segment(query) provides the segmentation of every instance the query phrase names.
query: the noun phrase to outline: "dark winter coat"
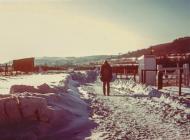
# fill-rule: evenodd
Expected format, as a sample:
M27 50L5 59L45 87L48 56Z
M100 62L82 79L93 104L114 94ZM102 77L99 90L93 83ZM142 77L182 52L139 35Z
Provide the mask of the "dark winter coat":
M108 64L110 63L104 63L101 67L100 73L100 77L101 81L106 82L110 82L112 79L112 67Z

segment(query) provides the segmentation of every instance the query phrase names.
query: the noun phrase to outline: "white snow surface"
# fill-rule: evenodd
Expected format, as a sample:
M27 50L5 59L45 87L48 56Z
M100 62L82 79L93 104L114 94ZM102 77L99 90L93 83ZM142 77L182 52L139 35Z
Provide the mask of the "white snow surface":
M93 130L91 136L87 137L86 140L126 140L179 140L186 140L190 139L190 112L189 105L190 101L188 100L187 95L179 96L175 92L175 94L167 92L157 90L153 87L140 84L137 83L132 80L117 80L111 84L111 96L103 96L102 89L102 84L99 80L96 83L83 86L80 89L83 95L83 98L89 101L92 112L91 115L91 119L99 125ZM183 89L183 91L188 91L188 89Z
M111 96L103 96L102 89L102 83L97 78L98 75L96 71L89 71L85 72L72 72L65 74L39 74L26 76L8 77L0 77L0 140L84 140L154 140L186 140L190 139L190 92L189 88L183 88L182 90L183 96L178 96L177 89L176 87L168 87L159 91L155 89L155 87L148 86L137 83L132 80L116 80L111 83Z
M80 84L87 82L93 82L97 76L96 72L90 71L84 73L78 72L76 73L74 72L66 74L43 74L25 76L9 77L0 77L0 83L1 87L0 88L1 93L0 98L0 139L3 140L70 140L80 140L90 134L90 129L96 125L89 119L88 109L88 105L82 100L80 98L79 92L77 88Z
M66 78L68 74L34 74L32 75L28 75L14 76L0 77L0 94L9 94L11 86L16 85L25 85L32 86L36 87L40 85L46 84L50 86L57 86L61 80L67 79Z

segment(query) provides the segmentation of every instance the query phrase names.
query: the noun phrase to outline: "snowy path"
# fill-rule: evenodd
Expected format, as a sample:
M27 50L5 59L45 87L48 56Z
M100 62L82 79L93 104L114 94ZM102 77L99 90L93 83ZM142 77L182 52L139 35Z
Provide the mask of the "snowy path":
M92 130L92 135L85 139L90 140L102 140L106 139L111 140L123 140L128 139L135 140L139 139L171 140L186 140L190 139L190 126L188 122L188 124L176 123L175 119L168 115L170 109L167 105L161 106L156 102L154 103L145 99L146 97L135 98L126 93L117 91L116 89L111 88L111 96L103 96L101 84L97 82L96 84L82 86L80 90L81 90L83 98L89 102L90 108L92 110L91 114L92 120L98 124L98 127Z

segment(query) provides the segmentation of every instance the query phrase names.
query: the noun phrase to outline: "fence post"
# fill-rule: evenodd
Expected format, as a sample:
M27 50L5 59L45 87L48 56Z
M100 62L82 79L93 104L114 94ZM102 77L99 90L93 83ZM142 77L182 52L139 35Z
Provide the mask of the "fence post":
M178 62L177 65L177 75L176 82L176 86L180 84L180 67Z
M163 69L162 65L157 65L157 87L158 89L162 89L163 87L163 72L162 67Z
M146 72L148 71L144 70L144 72L143 76L144 76L143 80L144 80L143 84L147 83L146 82Z
M142 84L144 80L142 79L144 78L143 74L143 70L141 70L141 82Z
M157 84L158 89L162 89L163 87L163 71L159 70L158 73L158 86Z
M9 75L8 74L8 66L9 65L5 64L5 76Z
M184 78L184 82L185 86L189 86L189 64L184 64L183 67Z
M180 68L179 73L179 96L181 96L181 91L182 79L182 70Z

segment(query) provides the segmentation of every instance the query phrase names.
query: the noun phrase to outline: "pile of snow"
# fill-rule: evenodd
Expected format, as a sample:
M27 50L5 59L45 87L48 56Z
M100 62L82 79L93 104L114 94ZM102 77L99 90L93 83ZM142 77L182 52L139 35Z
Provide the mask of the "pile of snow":
M87 105L84 101L80 99L79 92L77 87L81 84L88 82L92 82L96 80L97 73L93 71L89 71L84 73L72 73L63 77L61 74L61 78L59 82L52 82L48 84L46 82L40 85L12 85L10 89L10 94L2 94L0 97L0 139L16 139L23 140L27 139L36 140L51 140L74 139L77 137L74 135L80 131L85 131L84 128L92 126L92 123L89 119L89 117ZM78 137L80 140L84 137L81 132ZM40 75L38 80L36 75L37 82L40 83L41 77Z
M1 113L0 124L14 123L17 122L27 119L28 120L37 120L44 121L44 122L48 121L49 115L48 117L47 107L47 103L45 99L35 96L29 96L26 98L23 96L12 96L10 95L9 97L3 98L0 99L0 109Z
M50 87L48 84L45 83L41 85L36 88L34 86L20 85L15 85L11 86L10 90L10 94L19 93L25 92L40 93L58 93L59 91L59 89Z
M85 73L79 72L72 72L70 73L71 79L77 81L81 83L86 83L93 82L97 80L98 72L95 70L92 70L88 71L83 72Z
M35 86L33 87L37 88L37 86L42 85L45 83L51 87L53 87L59 85L60 81L64 79L69 75L64 73L58 74L54 74L54 73L52 74L38 74L28 75L12 76L0 77L0 94L9 94L9 93L11 86L16 85L22 85Z
M112 86L122 94L127 95L130 97L133 97L137 99L141 102L144 102L152 106L159 108L160 112L164 113L164 117L171 117L178 123L187 123L190 118L190 108L189 110L190 103L190 99L185 96L178 96L178 93L172 93L164 91L160 91L151 86L148 86L143 84L137 83L132 80L116 80L113 84L112 82Z
M117 80L114 82L113 82L112 86L117 89L121 91L121 92L123 91L127 93L132 95L132 96L136 97L140 96L139 97L143 96L141 97L156 97L160 98L161 96L161 92L160 92L153 88L153 87L138 83L137 83L133 80L132 79L128 80L123 80L119 79Z

